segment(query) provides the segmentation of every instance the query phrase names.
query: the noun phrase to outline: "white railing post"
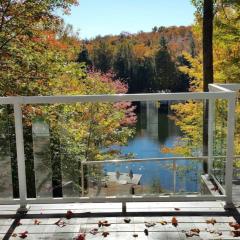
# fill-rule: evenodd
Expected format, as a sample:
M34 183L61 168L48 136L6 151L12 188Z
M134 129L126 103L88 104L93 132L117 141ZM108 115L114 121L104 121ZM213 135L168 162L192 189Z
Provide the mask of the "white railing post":
M20 210L24 210L26 209L27 199L26 178L25 162L24 147L23 126L22 119L22 111L20 103L15 103L14 106L14 113L15 125L16 145L17 157L18 175L19 185L20 205Z
M214 143L213 138L214 140L214 133L213 135L214 130L215 122L214 124L215 118L215 100L213 99L209 99L209 106L208 112L209 110L208 119L208 176L209 180L211 178L213 163L213 147Z
M235 121L236 93L229 93L230 96L228 102L228 107L227 126L227 143L226 158L225 177L225 183L226 199L226 203L225 208L229 208L233 207L232 198L232 188L233 168L234 146L234 141Z

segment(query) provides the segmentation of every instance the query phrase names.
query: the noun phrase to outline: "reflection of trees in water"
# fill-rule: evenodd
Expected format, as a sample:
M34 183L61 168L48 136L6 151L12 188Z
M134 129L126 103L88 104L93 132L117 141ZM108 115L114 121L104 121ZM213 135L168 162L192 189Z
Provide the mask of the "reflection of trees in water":
M166 142L170 137L174 137L181 136L181 134L180 129L176 126L174 121L170 119L169 119L168 115L170 112L169 103L167 102L162 103L157 101L153 101L149 102L139 102L137 105L138 116L137 129L137 134L142 135L142 134L146 134L146 135L154 140L158 141L161 145L166 143Z

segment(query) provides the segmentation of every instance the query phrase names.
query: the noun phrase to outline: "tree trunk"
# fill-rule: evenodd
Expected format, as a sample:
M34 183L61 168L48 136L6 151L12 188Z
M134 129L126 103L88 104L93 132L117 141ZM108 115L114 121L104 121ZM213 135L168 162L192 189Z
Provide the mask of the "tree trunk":
M206 93L208 90L208 84L213 83L213 17L214 19L213 12L213 0L204 0L203 19L203 36L202 40L203 50L203 89ZM208 155L208 102L207 100L204 104L203 115L203 155L206 156ZM204 171L206 174L207 170L207 163L205 162L203 168L204 166Z

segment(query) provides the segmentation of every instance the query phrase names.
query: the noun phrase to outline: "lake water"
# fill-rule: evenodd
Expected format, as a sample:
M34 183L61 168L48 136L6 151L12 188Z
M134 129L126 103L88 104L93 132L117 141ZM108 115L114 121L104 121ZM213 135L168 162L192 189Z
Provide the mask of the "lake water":
M170 112L167 106L160 107L154 102L150 102L146 103L142 103L138 107L138 118L135 136L129 140L127 146L120 147L114 147L121 150L123 154L133 153L134 158L140 159L159 158L172 157L177 155L163 153L162 149L164 146L172 148L181 137L181 131L169 117ZM176 174L175 185L174 187L173 160L153 161L147 161L127 163L117 164L105 164L104 169L107 172L114 172L118 171L122 173L128 173L131 171L135 174L140 174L141 176L140 184L144 186L160 186L164 192L199 192L200 189L199 178L202 171L202 165L200 162L184 160L184 159L176 161Z

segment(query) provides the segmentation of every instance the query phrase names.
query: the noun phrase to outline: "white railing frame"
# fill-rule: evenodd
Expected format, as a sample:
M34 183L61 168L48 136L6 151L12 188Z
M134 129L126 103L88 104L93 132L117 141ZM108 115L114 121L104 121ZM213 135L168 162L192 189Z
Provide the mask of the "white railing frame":
M0 200L0 204L19 204L23 207L31 203L48 203L71 202L121 202L125 205L126 201L190 201L225 200L227 204L232 204L232 182L234 143L234 117L236 96L236 86L228 89L223 85L219 86L214 84L209 85L210 92L172 93L135 94L96 95L64 96L24 96L0 97L0 104L9 104L14 105L15 128L17 153L19 184L20 199ZM146 196L120 197L90 198L86 197L68 198L57 198L46 199L42 198L31 199L27 199L24 147L22 116L21 106L27 104L60 104L94 102L108 102L131 101L154 101L183 100L210 100L209 109L209 142L208 151L209 149L208 162L210 167L209 174L212 168L213 150L213 121L214 103L216 99L226 99L228 102L228 115L227 138L227 150L226 177L225 181L226 185L226 195L218 196L201 196L197 195L173 196L162 196L156 197Z

